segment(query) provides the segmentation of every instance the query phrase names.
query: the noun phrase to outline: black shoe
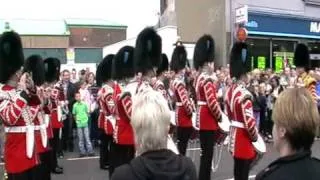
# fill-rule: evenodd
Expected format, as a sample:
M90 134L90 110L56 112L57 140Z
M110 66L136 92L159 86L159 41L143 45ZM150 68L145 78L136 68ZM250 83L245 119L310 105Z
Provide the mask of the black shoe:
M109 169L109 165L104 165L106 166L100 166L100 169L104 170L108 170Z
M82 158L87 156L84 154L80 154L79 157Z
M52 173L57 174L63 174L63 170L57 167L51 171Z
M63 167L62 167L58 165L57 166L56 168L58 168L62 170L63 170Z
M89 153L88 156L91 157L95 156L95 153Z

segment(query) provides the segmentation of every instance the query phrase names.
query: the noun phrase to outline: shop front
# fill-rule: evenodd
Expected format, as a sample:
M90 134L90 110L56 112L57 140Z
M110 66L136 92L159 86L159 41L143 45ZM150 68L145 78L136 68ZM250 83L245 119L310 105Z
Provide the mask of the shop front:
M309 46L311 54L312 65L315 66L320 62L320 19L316 20L298 17L286 16L282 16L271 14L266 14L249 12L248 21L245 26L249 35L247 41L251 52L252 68L257 68L262 69L271 68L278 72L280 72L284 67L293 66L294 49L298 43L304 43Z

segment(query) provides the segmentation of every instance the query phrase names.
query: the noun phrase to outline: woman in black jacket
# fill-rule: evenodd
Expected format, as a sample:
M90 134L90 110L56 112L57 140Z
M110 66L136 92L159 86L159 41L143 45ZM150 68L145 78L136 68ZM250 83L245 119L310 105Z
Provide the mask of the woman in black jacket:
M115 171L110 180L195 180L197 179L195 166L189 157L181 156L168 149L168 135L170 123L170 112L167 103L162 94L151 89L148 89L133 97L132 104L132 111L131 122L135 137L136 157L128 164L123 165L115 169Z
M313 102L310 93L304 88L294 88L290 89L284 90L278 97L273 110L272 118L274 122L273 132L274 140L274 146L280 154L280 158L270 164L267 168L263 170L256 176L256 180L320 180L320 160L311 157L311 147L314 141L316 130L318 126L320 117L316 106Z

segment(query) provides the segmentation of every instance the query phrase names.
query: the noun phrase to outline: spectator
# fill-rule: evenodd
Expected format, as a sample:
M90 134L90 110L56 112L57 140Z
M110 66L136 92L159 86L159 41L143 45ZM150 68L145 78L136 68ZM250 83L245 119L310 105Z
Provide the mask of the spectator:
M74 100L76 90L74 84L70 82L70 73L68 70L64 70L62 73L62 79L61 83L60 83L63 89L66 101L65 105L69 111L66 115L66 120L63 121L64 126L62 131L62 137L63 149L66 150L67 150L68 148L69 152L73 152L74 147L73 142L73 130L74 122L72 118L72 114L71 113L75 99ZM64 156L60 153L59 154L60 156Z
M280 154L280 158L273 162L264 170L257 175L256 180L297 179L316 180L320 179L320 160L311 157L311 147L314 141L316 131L316 127L318 127L320 117L316 105L313 103L312 98L307 90L303 88L292 88L294 89L289 89L280 94L275 104L272 117L275 123L273 128L274 144L275 147Z
M81 100L81 96L80 93L76 93L75 97L76 101L76 102L73 106L72 113L76 122L78 138L79 142L80 157L83 157L87 155L87 154L90 156L94 156L94 154L91 142L89 137L88 118L89 109L87 105Z
M262 106L260 101L259 84L254 84L253 87L253 93L252 91L253 99L253 113L254 117L256 120L256 125L259 130L260 124L260 118L261 106Z
M82 69L83 70L79 71L79 77L78 75L79 78L77 83L75 83L76 90L78 91L80 88L80 86L81 82L86 81L86 70Z
M87 83L87 87L90 87L94 85L95 83L95 77L94 73L91 72L87 74L86 83Z
M174 180L197 180L195 167L192 161L187 157L178 155L167 149L168 134L170 122L170 111L164 98L160 93L150 89L140 93L133 98L132 117L131 123L134 131L137 155L138 156L129 163L131 164L122 165L116 169L111 179L114 180L137 180L144 179L163 180L167 179Z
M76 78L77 75L76 70L77 69L73 68L71 74L71 80L69 80L73 83L76 83L77 81L77 76Z

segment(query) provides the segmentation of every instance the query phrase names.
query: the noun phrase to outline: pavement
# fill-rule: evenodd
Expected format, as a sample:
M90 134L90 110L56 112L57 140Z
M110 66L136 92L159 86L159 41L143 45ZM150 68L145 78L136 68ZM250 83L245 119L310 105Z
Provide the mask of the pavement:
M60 175L53 175L53 180L109 180L108 175L108 171L100 170L98 163L98 156L92 157L78 158L79 154L76 152L71 153L66 153L64 158L59 160L59 164L64 167L64 174ZM221 157L221 161L218 168L216 172L212 173L212 179L217 180L232 180L233 166L233 162L232 158L230 154L225 147L223 147ZM278 154L272 146L272 144L267 144L267 152L262 158L259 162L250 172L250 179L254 179L255 175L261 170L278 157ZM192 145L187 153L188 157L189 155L195 161L197 169L199 166L199 159L200 153L198 148L199 144L197 143ZM313 147L313 156L320 158L320 141L316 141Z

